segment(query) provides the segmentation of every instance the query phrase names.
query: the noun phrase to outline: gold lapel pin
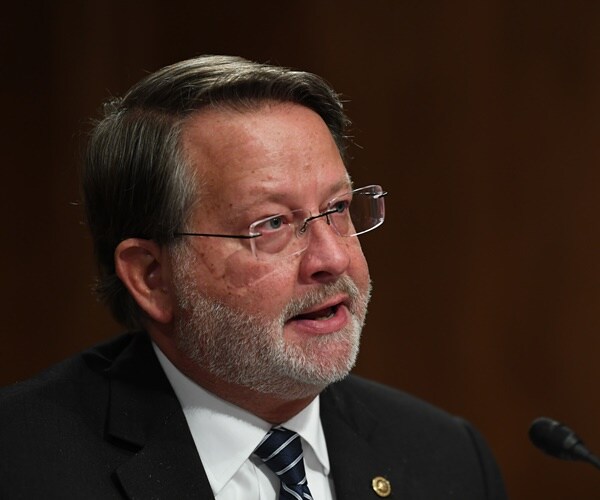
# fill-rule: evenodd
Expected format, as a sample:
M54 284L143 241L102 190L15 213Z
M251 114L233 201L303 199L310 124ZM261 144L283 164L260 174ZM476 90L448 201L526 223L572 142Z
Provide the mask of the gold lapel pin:
M385 478L381 476L377 476L372 479L372 487L374 491L378 496L383 498L388 497L391 493L391 485L389 481Z

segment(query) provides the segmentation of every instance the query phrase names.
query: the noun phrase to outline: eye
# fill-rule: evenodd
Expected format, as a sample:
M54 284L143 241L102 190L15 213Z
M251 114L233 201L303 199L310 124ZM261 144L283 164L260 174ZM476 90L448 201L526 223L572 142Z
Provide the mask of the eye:
M259 222L256 226L257 230L262 233L274 233L278 232L291 223L291 219L290 216L282 215L277 215L265 219Z
M281 216L277 216L272 218L265 222L265 225L271 230L276 230L280 228L283 224L283 219Z
M336 213L343 213L348 210L348 209L350 205L350 200L339 200L334 203L333 204L331 208L333 211L334 209Z

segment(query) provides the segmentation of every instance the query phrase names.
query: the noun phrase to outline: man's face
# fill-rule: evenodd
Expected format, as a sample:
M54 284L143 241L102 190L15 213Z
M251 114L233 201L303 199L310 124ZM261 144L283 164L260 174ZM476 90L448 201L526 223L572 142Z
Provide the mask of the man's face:
M310 222L307 248L303 253L260 262L253 254L248 240L204 237L186 239L182 248L173 253L173 282L178 301L175 324L178 347L195 365L221 380L285 398L296 398L316 393L328 384L346 375L354 363L370 290L368 268L357 237L338 236L323 217ZM275 103L247 111L204 109L190 119L184 131L184 147L198 178L200 199L185 230L202 233L247 234L251 223L273 215L298 209L309 209L313 215L322 212L328 201L351 190L347 173L329 129L315 112L299 105Z

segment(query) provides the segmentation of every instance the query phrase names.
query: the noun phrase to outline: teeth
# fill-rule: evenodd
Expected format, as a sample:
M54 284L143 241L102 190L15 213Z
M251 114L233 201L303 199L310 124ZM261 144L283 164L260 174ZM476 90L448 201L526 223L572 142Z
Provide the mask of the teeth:
M315 319L320 321L329 319L333 317L335 313L335 309L332 307L331 307L327 309L323 315L316 318Z
M323 319L329 319L333 317L335 312L334 309L335 308L329 308L328 312L329 313L322 318Z

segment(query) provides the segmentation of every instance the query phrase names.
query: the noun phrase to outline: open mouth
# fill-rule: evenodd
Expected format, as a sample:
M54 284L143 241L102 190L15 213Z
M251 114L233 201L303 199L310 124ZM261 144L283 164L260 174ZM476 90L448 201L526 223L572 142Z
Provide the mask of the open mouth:
M306 313L295 316L290 320L294 321L303 320L322 321L333 318L340 306L340 304L335 304L335 305L327 307Z

